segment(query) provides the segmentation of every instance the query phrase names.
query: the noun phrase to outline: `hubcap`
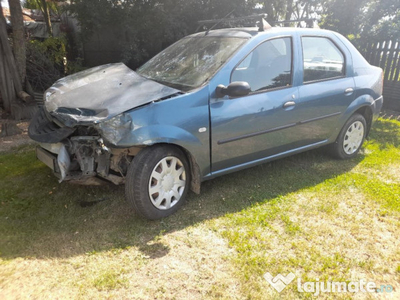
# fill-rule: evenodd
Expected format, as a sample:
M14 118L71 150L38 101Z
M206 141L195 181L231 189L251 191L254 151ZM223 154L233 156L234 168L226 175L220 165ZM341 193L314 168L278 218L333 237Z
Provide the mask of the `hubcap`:
M360 147L363 140L364 134L364 126L362 122L358 121L352 123L348 129L344 137L343 148L344 152L349 155L350 155L356 152L359 148Z
M186 183L186 172L183 163L178 158L170 156L171 157L166 157L157 163L151 174L149 182L149 196L153 204L157 209L164 210L169 209L178 203L184 191Z

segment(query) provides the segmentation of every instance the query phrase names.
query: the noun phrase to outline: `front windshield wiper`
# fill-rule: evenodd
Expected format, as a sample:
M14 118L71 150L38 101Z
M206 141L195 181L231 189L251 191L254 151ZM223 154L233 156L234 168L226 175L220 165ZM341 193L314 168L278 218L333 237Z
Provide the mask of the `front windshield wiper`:
M139 75L145 78L156 82L169 87L184 91L186 92L193 89L195 88L192 86L176 83L165 81L158 79L153 78L145 76L141 74Z

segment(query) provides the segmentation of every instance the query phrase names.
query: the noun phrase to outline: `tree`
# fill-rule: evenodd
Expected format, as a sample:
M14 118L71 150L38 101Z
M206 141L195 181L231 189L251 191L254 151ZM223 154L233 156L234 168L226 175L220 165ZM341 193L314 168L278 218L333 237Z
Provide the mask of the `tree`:
M51 11L55 12L56 10L57 12L57 2L59 1L51 0L28 0L24 2L24 7L32 9L40 9L43 15L46 26L47 31L50 37L53 36L52 24L51 19Z
M384 36L388 39L400 39L400 0L381 0L379 1L370 1L363 19L363 24L362 28L361 37L367 39Z
M195 31L198 25L197 21L207 19L216 19L224 17L228 13L234 10L233 16L244 16L256 13L266 13L268 22L308 18L319 18L321 27L337 31L353 39L369 39L374 35L391 32L392 37L400 32L394 24L399 24L400 15L399 11L400 0L236 0L123 0L76 0L68 7L76 15L80 25L82 37L87 40L95 33L103 38L112 31L114 40L109 44L115 44L117 49L122 52L120 59L133 68L139 66L149 58L178 39ZM292 26L296 23L290 23L285 26Z
M22 9L21 4L19 0L8 0L11 16L11 20L13 36L13 47L15 60L19 75L21 83L24 85L26 77L26 48L25 31L24 27Z
M14 118L19 119L26 117L25 112L29 113L32 111L27 107L25 110L25 105L21 105L20 101L17 100L17 96L26 102L31 100L31 96L24 92L21 82L21 75L24 81L25 79L24 70L20 65L18 69L9 43L6 28L6 23L0 2L0 93L3 101L2 101L6 112L11 114ZM17 23L18 19L18 7L15 3L11 3L10 8L17 11L17 17L12 18L13 26L21 25ZM19 53L21 45L17 45L14 41L14 48L15 52ZM22 22L22 11L18 0L19 8L21 12L19 21ZM25 61L23 61L23 67L25 67ZM22 33L22 38L24 41L24 36ZM17 31L20 28L17 26ZM19 71L23 72L20 75ZM24 49L26 47L22 44Z
M321 24L323 28L330 29L337 31L344 35L356 40L367 40L376 37L382 38L389 37L388 33L391 32L392 37L396 36L395 30L390 30L389 27L398 28L399 24L400 8L400 0L360 0L356 1L352 0L323 0L318 2L321 8L322 21ZM398 30L397 32L397 38L400 37ZM387 29L384 31L380 29L385 28Z
M49 36L53 36L53 32L52 28L50 11L48 6L46 0L40 0L40 7L43 14L46 25L46 26Z
M95 33L115 32L114 36L122 52L121 59L131 67L135 68L161 50L182 37L195 31L198 20L207 19L221 18L234 9L236 15L245 15L251 13L250 5L244 0L169 0L162 1L150 0L145 1L127 0L123 1L113 0L76 0L70 7L71 12L75 13L80 24L82 37L87 40Z

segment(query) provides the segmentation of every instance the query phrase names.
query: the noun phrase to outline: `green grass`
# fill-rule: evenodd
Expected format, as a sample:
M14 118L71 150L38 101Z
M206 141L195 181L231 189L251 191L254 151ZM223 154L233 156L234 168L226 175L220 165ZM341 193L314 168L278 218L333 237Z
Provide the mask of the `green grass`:
M37 298L162 299L312 299L311 293L299 293L294 282L279 294L268 285L263 276L267 271L274 275L293 272L304 281L345 281L367 279L380 284L392 284L397 292L400 288L400 253L398 240L400 223L400 122L378 119L363 150L355 159L346 161L334 160L325 154L325 149L308 152L205 182L202 186L202 195L189 194L189 201L178 213L166 219L154 222L138 219L125 201L123 187L108 185L101 187L89 187L58 183L46 166L36 160L31 145L0 155L0 294L12 299L31 297ZM349 299L353 294L322 294L321 299ZM85 207L80 204L87 201L100 201L94 205ZM370 295L357 295L362 298Z
M110 290L115 289L121 286L123 286L126 281L124 281L119 277L121 276L120 272L113 270L109 270L107 267L107 269L103 271L94 278L92 282L94 287L95 287L99 290Z
M296 161L300 165L292 165L289 172L275 173L273 183L264 182L269 191L277 184L284 182L296 182L300 187L294 190L290 187L279 187L285 196L270 197L267 192L264 199L238 213L230 214L213 222L215 229L227 239L230 246L236 250L236 255L232 260L242 281L242 291L247 299L263 299L268 288L261 277L267 270L272 274L297 272L297 275L315 282L317 277L321 280L344 281L351 279L353 273L375 272L383 274L393 271L394 265L385 266L383 261L374 263L357 254L357 248L361 245L353 242L355 237L366 246L373 246L360 234L365 233L378 236L380 232L368 232L368 224L377 212L382 216L391 215L390 222L394 222L394 233L398 238L400 222L398 218L400 210L400 151L399 147L400 123L396 121L379 120L372 131L370 139L365 146L364 153L355 161L330 161L314 151L279 163L281 167L287 166L291 161ZM293 284L280 294L287 299L310 297L307 293L299 294ZM397 263L400 259L399 253L396 249L389 259ZM300 163L310 162L303 175L298 175L303 168ZM340 240L329 240L334 235L341 236ZM363 206L376 211L365 213ZM349 249L356 253L353 255L346 255ZM378 249L374 249L373 254L379 256ZM363 215L363 218L357 218L356 212ZM334 230L345 230L340 235ZM307 184L311 180L313 184Z

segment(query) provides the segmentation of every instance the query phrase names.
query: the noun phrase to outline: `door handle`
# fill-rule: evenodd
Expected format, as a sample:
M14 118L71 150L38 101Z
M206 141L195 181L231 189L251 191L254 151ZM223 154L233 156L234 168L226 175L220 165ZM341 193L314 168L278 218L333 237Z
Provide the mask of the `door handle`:
M288 108L294 106L295 106L296 103L293 101L289 101L283 104L283 108Z
M352 88L348 88L345 90L345 94L350 94L354 92L354 89Z

